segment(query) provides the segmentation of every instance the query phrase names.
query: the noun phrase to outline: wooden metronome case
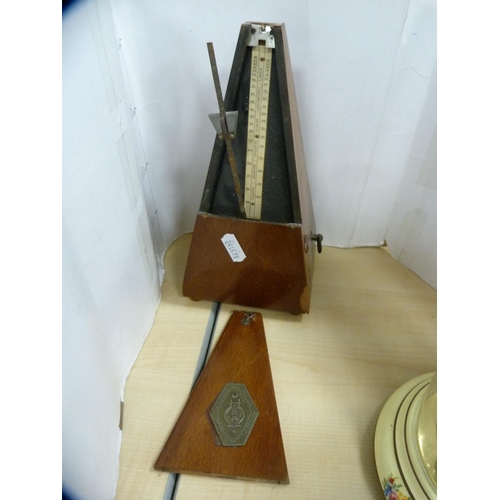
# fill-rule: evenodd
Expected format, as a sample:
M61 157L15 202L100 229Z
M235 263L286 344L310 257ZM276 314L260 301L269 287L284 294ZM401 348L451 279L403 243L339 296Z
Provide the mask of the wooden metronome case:
M270 87L261 221L242 218L237 199L224 140L216 137L199 211L195 225L183 283L183 294L195 300L208 300L285 311L295 314L309 313L314 255L314 240L318 241L319 252L322 236L315 234L315 225L289 54L284 24L265 24L271 27L274 40ZM245 23L241 27L224 101L226 111L238 110L237 134L232 143L239 178L242 186L245 178L248 108L252 47L247 45L256 23ZM247 256L242 262L234 262L221 240L227 234L233 235Z

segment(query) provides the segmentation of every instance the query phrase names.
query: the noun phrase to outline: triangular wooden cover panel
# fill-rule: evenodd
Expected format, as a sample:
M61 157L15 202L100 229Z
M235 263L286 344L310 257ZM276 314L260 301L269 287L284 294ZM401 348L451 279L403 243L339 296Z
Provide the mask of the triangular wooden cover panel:
M255 313L247 325L242 322L245 317L245 311L234 311L229 321L196 384L155 465L156 470L254 480L288 484L289 480L280 426L262 317L259 313ZM245 445L236 447L226 447L221 445L209 413L225 385L230 382L245 384L248 391L259 412L257 419Z

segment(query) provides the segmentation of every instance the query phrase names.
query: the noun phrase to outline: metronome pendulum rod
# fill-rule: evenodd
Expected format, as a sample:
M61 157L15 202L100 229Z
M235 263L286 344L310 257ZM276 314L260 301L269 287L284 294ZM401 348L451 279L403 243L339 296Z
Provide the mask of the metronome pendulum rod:
M234 183L239 206L242 217L246 219L246 212L239 178L237 172L236 163L231 141L232 137L228 130L226 118L226 112L223 99L217 67L216 63L215 54L212 41L207 43L207 44L211 66L216 93L219 109L220 122L222 131L222 137L225 141L230 166Z

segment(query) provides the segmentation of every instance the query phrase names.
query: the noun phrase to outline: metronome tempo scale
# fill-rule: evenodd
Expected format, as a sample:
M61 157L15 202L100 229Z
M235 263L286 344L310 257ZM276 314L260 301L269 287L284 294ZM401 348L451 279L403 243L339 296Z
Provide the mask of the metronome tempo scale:
M322 236L316 234L289 55L284 24L245 23L241 27L224 101L222 96L213 46L207 44L220 112L210 116L217 133L201 203L194 230L183 285L183 294L195 300L206 300L286 311L296 314L309 312L315 240L320 253Z

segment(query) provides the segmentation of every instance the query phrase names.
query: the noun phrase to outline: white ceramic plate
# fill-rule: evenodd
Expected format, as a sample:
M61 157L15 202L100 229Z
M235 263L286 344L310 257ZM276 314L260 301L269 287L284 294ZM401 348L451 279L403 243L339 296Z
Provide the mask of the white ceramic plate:
M437 500L436 486L429 476L421 460L418 445L417 431L419 410L427 388L435 373L430 373L415 378L406 383L393 393L384 406L379 416L376 428L374 445L376 466L383 491L387 500Z

